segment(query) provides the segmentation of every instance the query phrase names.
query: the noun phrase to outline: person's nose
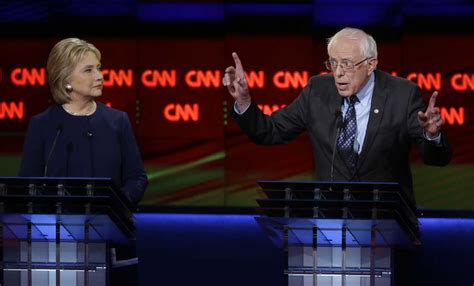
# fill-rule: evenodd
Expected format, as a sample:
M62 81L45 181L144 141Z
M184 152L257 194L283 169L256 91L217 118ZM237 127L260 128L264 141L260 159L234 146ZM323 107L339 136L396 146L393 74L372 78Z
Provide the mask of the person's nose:
M99 81L103 81L103 74L101 70L96 70L96 80Z
M335 71L334 69L334 74L338 77L340 77L344 75L345 73L343 69L340 64L337 64Z

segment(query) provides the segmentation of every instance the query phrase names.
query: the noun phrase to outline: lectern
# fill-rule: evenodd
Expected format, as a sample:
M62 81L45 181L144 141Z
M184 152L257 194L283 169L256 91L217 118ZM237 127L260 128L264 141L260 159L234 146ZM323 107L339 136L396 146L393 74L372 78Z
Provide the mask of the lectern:
M114 186L110 178L32 178L0 177L0 258L0 285L23 286L61 285L76 286L108 285L110 264L110 245L126 247L134 235L134 225L132 207L128 200Z
M267 198L257 199L262 215L256 219L272 240L282 249L285 256L285 273L289 286L337 286L386 286L393 285L393 274L394 270L393 251L397 248L412 247L420 243L416 208L409 201L396 183L342 182L298 182L276 181L258 181Z

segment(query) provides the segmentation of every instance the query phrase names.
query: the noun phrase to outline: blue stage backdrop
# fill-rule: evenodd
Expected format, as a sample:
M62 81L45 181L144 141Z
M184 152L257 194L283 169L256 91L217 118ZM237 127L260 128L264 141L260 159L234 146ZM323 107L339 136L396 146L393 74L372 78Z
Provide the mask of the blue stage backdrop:
M200 285L216 286L221 285L235 286L242 285L268 285L281 286L285 285L285 278L283 274L284 264L282 250L276 247L261 229L252 215L146 214L138 214L137 219L137 231L140 285L148 285L152 281L158 285L192 285L198 281ZM471 245L474 237L474 220L453 218L420 218L422 245L415 249L398 251L396 260L399 262L396 277L397 285L412 286L450 285L456 280L456 285L471 285L473 281L471 258L474 254L474 249Z

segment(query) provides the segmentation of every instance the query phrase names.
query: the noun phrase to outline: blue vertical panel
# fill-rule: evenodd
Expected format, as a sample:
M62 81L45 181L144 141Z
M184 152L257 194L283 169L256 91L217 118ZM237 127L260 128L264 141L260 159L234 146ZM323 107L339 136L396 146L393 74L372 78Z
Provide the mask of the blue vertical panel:
M49 14L48 4L44 1L26 0L21 1L6 1L0 4L0 23L32 23L43 22L47 21Z
M72 16L85 16L89 17L108 16L133 16L136 12L136 0L115 0L103 1L85 0L87 1L79 0L71 0L67 1L55 0L49 0L49 7L55 14L65 16L69 15Z
M137 17L139 21L146 22L164 22L175 23L196 22L211 23L224 21L225 16L223 4L213 3L205 3L201 4L189 3L149 3L145 4L138 4Z
M248 16L252 15L253 16L301 16L310 14L312 11L312 5L299 3L292 4L284 3L286 4L274 3L229 3L226 7L227 12L232 15Z
M266 285L281 286L285 285L283 273L283 256L280 249L276 248L261 230L252 215L161 214L137 214L137 251L140 263L139 269L140 285L224 285L228 286L255 285Z
M360 27L377 27L396 28L400 27L402 23L401 4L400 0L381 1L371 0L358 1L328 0L315 0L313 6L314 10L313 14L314 18L314 25L322 27L332 27L339 28L347 26Z

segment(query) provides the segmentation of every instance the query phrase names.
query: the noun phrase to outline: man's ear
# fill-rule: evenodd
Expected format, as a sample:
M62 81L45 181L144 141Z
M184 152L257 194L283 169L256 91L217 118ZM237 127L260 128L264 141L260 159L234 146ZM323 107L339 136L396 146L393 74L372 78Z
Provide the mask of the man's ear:
M368 60L368 74L370 75L376 68L378 63L378 59L377 58L373 58Z

